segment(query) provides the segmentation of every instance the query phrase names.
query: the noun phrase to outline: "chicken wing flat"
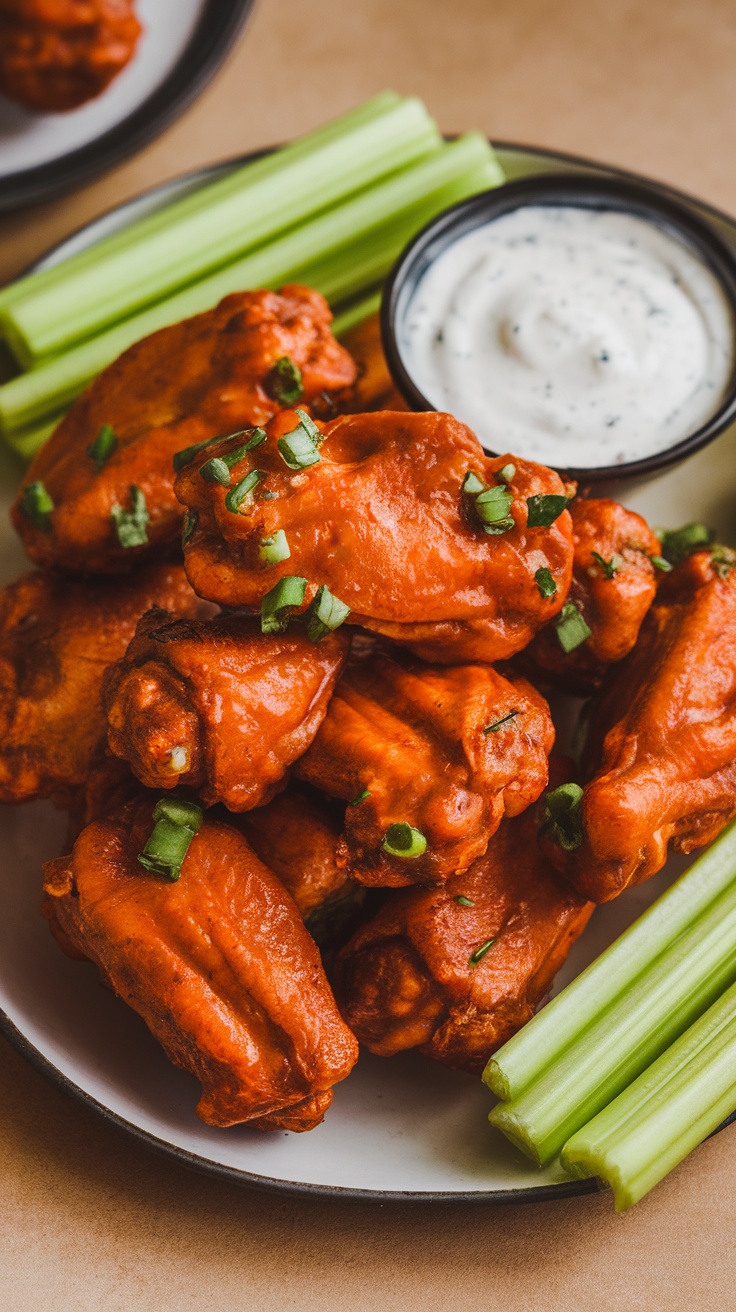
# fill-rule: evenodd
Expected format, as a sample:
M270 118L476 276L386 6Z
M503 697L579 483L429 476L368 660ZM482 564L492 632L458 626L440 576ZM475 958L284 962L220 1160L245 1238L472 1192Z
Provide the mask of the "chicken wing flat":
M144 870L137 860L152 832L153 797L144 794L110 819L93 823L79 836L72 854L46 866L47 913L65 942L95 962L116 993L142 1017L173 1063L196 1075L204 1090L196 1112L205 1123L221 1127L248 1121L260 1128L309 1129L320 1122L330 1101L332 1086L347 1075L357 1059L357 1043L340 1017L322 968L316 946L305 930L295 904L274 874L260 862L242 835L230 826L207 818L192 838L176 883Z
M446 414L386 412L340 416L312 435L296 412L283 412L269 426L268 439L232 465L232 488L210 482L195 460L180 473L175 491L190 513L185 559L192 585L202 595L226 605L257 607L279 577L307 578L307 603L321 584L353 610L349 621L411 646L424 658L450 662L501 659L523 648L542 625L560 610L568 591L572 567L572 527L565 499L568 491L556 474L540 465L507 457L489 459L468 427ZM290 555L273 569L263 568L260 544L282 534ZM548 570L557 585L553 596L543 596L536 577L540 569ZM548 512L538 526L529 526L532 508ZM231 442L213 450L223 458L233 446ZM463 491L470 470L475 493ZM503 469L510 483L494 478Z
M553 794L544 844L549 856L583 895L601 903L656 873L665 863L669 844L686 853L710 842L736 811L736 570L722 565L710 552L698 552L664 576L656 602L644 620L636 647L608 687L591 716L587 749L586 774L593 774L580 799L564 814L558 814Z
M318 730L349 648L349 637L343 630L314 643L294 627L286 634L262 635L258 622L240 615L226 615L204 622L177 619L159 609L144 615L123 660L108 671L104 692L110 749L128 761L135 775L148 787L171 789L181 784L194 788L208 805L221 801L232 811L244 811L268 801L285 778L288 768L309 746Z
M574 558L572 583L562 617L539 632L522 659L551 677L552 681L575 693L593 690L601 684L609 666L623 659L634 648L643 619L655 597L657 584L656 571L651 558L660 556L660 542L641 516L612 500L575 498L570 507L573 526ZM578 631L574 616L570 617L571 605L581 615L590 633L585 639L583 627Z
M105 669L124 654L142 612L160 603L183 615L211 614L212 607L196 598L180 564L155 564L119 582L85 581L43 571L29 572L0 592L0 802L15 803L50 796L65 805L75 790L87 785L91 761L107 731L100 693Z
M504 820L482 857L439 889L413 889L391 894L375 917L358 931L337 957L335 990L343 1015L358 1039L373 1052L386 1057L413 1047L449 1067L481 1073L490 1054L529 1020L594 909L558 878L536 843L537 818L532 810L513 820Z
M409 884L442 882L482 854L504 815L516 815L533 802L545 787L554 732L546 701L524 680L511 683L488 665L430 666L409 658L379 654L349 666L334 695L313 745L295 766L296 774L332 796L346 800L344 851L352 875L363 884L398 887Z
M331 337L331 311L323 298L308 288L292 285L281 290L246 292L229 295L213 310L168 327L136 343L98 377L70 411L32 462L13 509L13 521L31 558L39 564L90 572L113 572L127 569L152 547L178 539L183 511L173 492L173 455L202 441L264 423L282 407L283 383L273 369L285 357L300 371L302 399L306 405L325 389L338 389L353 383L356 368L347 352ZM32 491L40 484L54 506L40 514ZM211 453L205 450L196 467Z
M0 92L32 109L45 113L71 110L100 94L133 56L142 29L134 13L133 0L0 0Z

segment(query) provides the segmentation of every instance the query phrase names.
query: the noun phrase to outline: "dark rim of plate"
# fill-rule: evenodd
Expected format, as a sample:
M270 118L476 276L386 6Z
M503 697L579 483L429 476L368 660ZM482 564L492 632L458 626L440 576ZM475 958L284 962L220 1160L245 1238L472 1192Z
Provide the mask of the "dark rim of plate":
M699 217L673 193L626 176L583 177L572 173L546 174L509 183L455 204L430 221L404 249L385 283L381 309L381 331L386 360L395 384L414 411L432 411L436 408L418 388L406 366L398 345L398 329L420 279L440 254L462 236L514 210L527 205L567 206L612 210L645 218L680 241L715 275L729 304L736 346L736 256L707 220ZM661 471L703 448L736 419L736 351L725 395L708 421L687 437L661 452L638 460L600 467L556 467L563 476L589 483L629 480ZM495 452L486 446L492 456L505 453L505 447Z
M0 1009L0 1031L15 1050L56 1087L76 1101L89 1108L109 1124L133 1137L157 1153L199 1173L227 1180L245 1187L290 1195L383 1202L454 1203L494 1205L543 1202L600 1192L603 1186L595 1179L571 1180L549 1185L502 1190L456 1192L452 1191L429 1192L370 1190L281 1180L230 1167L192 1153L142 1129L102 1104L61 1071L33 1045L6 1013ZM199 177L205 181L269 152L261 149L183 174L180 178L150 189L81 227L48 250L24 272L22 276L56 258L63 259L65 247L108 216L134 208L137 201L173 190L177 182L192 182ZM639 186L647 181L637 176L578 156L498 140L494 145L498 151L548 162L551 172L537 175L548 179L556 176L560 165L577 167L593 178L616 178ZM726 213L683 192L655 183L650 185L653 192L682 206L690 206L713 220L733 229L736 241L736 221ZM736 1121L735 1111L712 1134L717 1134Z
M78 187L139 151L165 129L199 95L218 69L239 35L252 10L255 0L207 0L197 25L180 59L160 84L133 111L107 131L79 148L34 167L0 178L0 213L44 201Z

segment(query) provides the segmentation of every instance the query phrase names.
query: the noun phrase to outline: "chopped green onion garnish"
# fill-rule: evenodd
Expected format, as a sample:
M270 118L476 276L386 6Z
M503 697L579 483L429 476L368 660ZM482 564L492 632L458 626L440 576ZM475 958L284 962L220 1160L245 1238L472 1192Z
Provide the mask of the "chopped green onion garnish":
M118 441L113 428L109 425L104 425L93 442L87 449L86 453L96 464L98 471L103 468L117 447Z
M565 653L569 654L584 642L591 636L591 631L576 603L567 600L555 624L555 628L560 645Z
M621 562L619 557L614 553L608 562L598 551L593 550L591 553L592 557L603 571L605 578L609 579L613 579L620 568Z
M564 851L575 851L581 846L583 837L581 804L584 790L580 785L571 782L562 785L547 793L544 799L544 815L540 832L550 836Z
M54 508L54 502L41 480L37 480L27 485L23 491L20 503L21 513L38 528L44 531L51 531L50 515Z
M470 956L468 965L473 966L477 965L496 942L498 938L494 937L481 944Z
M513 498L513 494L505 487L496 485L486 489L475 498L475 510L478 517L483 524L495 525L508 517Z
M662 556L673 565L679 564L695 552L709 547L713 543L715 532L700 522L688 524L677 530L665 531L659 534L662 546Z
M292 469L303 469L319 462L321 458L317 446L317 442L301 420L294 430L279 439L277 445L279 453L288 467Z
M159 800L153 812L154 828L143 850L137 857L138 862L146 869L173 881L179 879L182 864L192 839L203 823L203 809L194 803L166 798Z
M550 598L556 594L557 590L557 585L550 570L545 567L540 567L535 573L535 579L540 593L543 598Z
M515 527L515 522L514 518L509 516L498 521L492 524L484 524L483 526L485 533L490 535L506 533Z
M182 531L182 547L186 547L191 539L197 526L199 517L197 512L188 510L185 514Z
M307 611L306 620L307 637L315 643L321 640L329 633L340 627L350 613L350 607L334 596L325 585L321 585Z
M454 900L462 906L471 908L475 906L475 904L473 900L464 895L457 895Z
M200 476L206 481L219 484L223 486L229 486L231 479L230 471L229 467L224 459L220 457L212 457L199 470Z
M279 529L271 535L260 540L258 552L260 560L269 565L275 565L290 557L290 550L284 530Z
M372 795L367 787L362 790L360 794L348 804L352 807L357 806Z
M309 414L304 410L300 408L296 408L296 412L299 416L301 425L317 446L323 442L324 436Z
M496 478L502 482L507 484L512 482L516 474L516 467L514 464L509 462L496 472Z
M307 579L297 576L285 576L263 597L261 605L261 627L263 633L284 633L288 627L291 610L303 603L307 583Z
M250 434L253 434L243 448L244 451L251 450L266 440L266 433L261 427L252 427L224 435L217 435L194 444L176 453L173 458L173 466L176 473L191 463L199 452L214 444Z
M405 822L399 822L390 825L385 833L382 844L383 850L390 855L405 859L413 859L422 855L427 847L427 840L422 833Z
M261 470L251 470L243 479L228 491L225 498L225 506L231 513L238 513L240 507L246 497L267 475Z
M265 441L267 435L263 429L257 428L248 431L252 434L249 440L224 456L214 457L207 461L200 469L200 474L205 481L217 483L223 486L229 486L231 479L231 472L235 465L243 459L244 455Z
M303 392L302 374L296 363L286 355L279 358L272 367L266 377L264 387L269 396L284 406L290 406L300 399Z
M148 542L147 527L150 517L144 493L137 486L131 486L130 492L131 504L130 510L126 510L116 502L112 507L111 516L114 522L118 541L123 548L132 548L144 545Z
M485 491L487 486L474 471L468 470L465 476L461 489L463 493L471 495L476 495Z
M724 546L718 545L712 550L711 557L711 565L720 579L726 579L736 564L736 552Z
M538 494L527 498L528 515L527 522L527 527L550 527L569 504L570 498L561 495L551 494Z
M517 710L513 710L502 718L490 724L483 729L483 734L487 735L491 733L495 733L505 724L514 720L521 712Z
M673 565L663 557L659 555L650 556L651 564L657 569L663 572L669 572L673 569Z

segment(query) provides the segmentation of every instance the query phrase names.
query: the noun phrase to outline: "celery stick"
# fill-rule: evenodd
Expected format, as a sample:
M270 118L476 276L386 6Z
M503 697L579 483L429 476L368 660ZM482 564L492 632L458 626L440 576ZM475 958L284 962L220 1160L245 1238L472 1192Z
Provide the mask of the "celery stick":
M632 1084L565 1144L561 1157L563 1167L578 1179L597 1175L613 1189L617 1211L625 1210L639 1200L736 1109L736 985L730 989Z
M503 1099L516 1098L546 1070L552 1067L571 1043L580 1037L602 1012L670 946L736 877L736 824L734 820L707 850L629 929L495 1054L488 1063L483 1078L495 1094Z
M3 330L10 348L21 362L36 361L63 350L220 267L350 195L439 148L441 137L420 100L406 99L374 119L321 144L315 150L282 156L279 169L265 160L258 177L246 174L242 186L234 189L231 179L226 180L228 194L215 196L181 219L169 214L169 223L139 239L134 247L121 249L89 268L80 268L65 281L32 291L10 303L2 313ZM222 185L214 183L210 193Z
M15 434L9 439L7 444L22 458L29 461L46 442L60 422L66 411L61 411L55 416L40 423L33 427L25 429Z
M491 148L481 134L470 134L440 149L435 155L380 183L210 277L91 340L10 381L0 389L0 427L6 436L34 425L68 405L90 380L130 345L158 329L211 308L226 294L244 288L279 284L298 275L308 282L308 269L327 262L321 253L332 250L332 275L317 288L337 303L376 283L375 271L370 277L356 274L355 243L382 229L388 237L405 230L411 216L416 232L430 216L460 197L493 185L500 175ZM384 257L382 277L388 269Z
M284 161L299 155L310 153L318 146L377 118L402 100L398 93L388 90L378 94L329 122L259 159L230 170L226 175L213 182L206 182L176 201L143 217L102 239L60 263L20 278L0 289L0 309L23 298L26 294L67 280L79 269L86 269L105 260L113 253L136 246L140 240L167 227L170 222L196 212L211 201L280 169Z
M380 309L382 293L380 289L352 303L346 308L341 310L334 320L332 326L334 336L340 338L351 329L364 321Z
M726 987L736 981L736 881L693 922L683 934L590 1025L580 1032L577 1040L518 1097L492 1110L489 1120L540 1165L549 1162L577 1130L600 1111L692 1024Z

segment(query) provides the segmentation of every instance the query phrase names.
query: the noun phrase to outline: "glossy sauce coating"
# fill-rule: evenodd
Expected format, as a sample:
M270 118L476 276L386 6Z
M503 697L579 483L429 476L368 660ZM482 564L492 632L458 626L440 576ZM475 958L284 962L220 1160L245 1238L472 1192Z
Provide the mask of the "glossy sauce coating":
M78 400L30 465L13 510L13 521L31 558L38 563L89 572L112 572L128 569L153 547L179 539L183 511L174 493L174 454L200 441L264 423L282 407L264 389L270 369L285 354L301 369L305 404L325 390L348 386L356 376L354 363L330 333L331 314L324 298L310 289L294 285L278 293L266 291L236 293L225 298L214 310L183 321L142 339L111 364ZM149 516L146 545L125 548L119 543L112 515L113 505L130 508L132 486L143 491ZM35 526L20 510L23 488L37 480L42 481L55 506L46 529ZM100 470L87 451L105 424L113 428L118 445ZM213 453L207 450L197 462L196 469Z
M347 1075L358 1057L355 1039L340 1018L314 943L304 928L296 906L276 877L258 860L243 836L230 826L208 819L192 840L178 881L172 884L143 870L136 860L151 831L155 796L144 795L108 820L91 824L80 836L71 855L46 866L47 915L73 945L96 963L117 994L141 1016L173 1062L196 1076L204 1088L196 1112L208 1125L225 1126L247 1121L261 1128L309 1129L319 1123L330 1101L332 1085Z

